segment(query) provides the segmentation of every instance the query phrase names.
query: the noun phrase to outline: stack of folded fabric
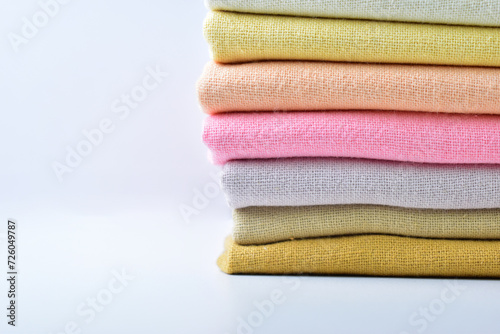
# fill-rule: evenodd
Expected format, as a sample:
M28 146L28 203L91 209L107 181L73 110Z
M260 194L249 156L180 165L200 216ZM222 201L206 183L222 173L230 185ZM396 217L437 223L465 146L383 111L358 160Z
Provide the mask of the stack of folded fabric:
M234 233L218 263L223 271L233 274L301 274L478 277L500 277L500 106L500 0L467 1L457 0L420 0L395 2L390 0L207 0L211 12L205 22L205 32L214 62L208 64L198 86L200 105L209 115L205 122L203 138L215 164L223 165L222 185L234 214Z

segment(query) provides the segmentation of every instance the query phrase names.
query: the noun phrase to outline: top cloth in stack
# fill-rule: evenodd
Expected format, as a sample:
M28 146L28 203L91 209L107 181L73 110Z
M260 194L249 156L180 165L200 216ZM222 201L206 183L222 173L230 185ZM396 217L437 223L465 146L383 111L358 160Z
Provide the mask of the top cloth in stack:
M371 0L346 1L334 0L208 0L207 5L212 10L205 22L205 32L214 62L207 65L198 86L199 97L203 110L208 113L203 136L215 164L223 165L222 186L234 211L235 229L218 264L227 273L286 274L325 274L426 276L500 277L500 70L500 1L424 0L409 1Z

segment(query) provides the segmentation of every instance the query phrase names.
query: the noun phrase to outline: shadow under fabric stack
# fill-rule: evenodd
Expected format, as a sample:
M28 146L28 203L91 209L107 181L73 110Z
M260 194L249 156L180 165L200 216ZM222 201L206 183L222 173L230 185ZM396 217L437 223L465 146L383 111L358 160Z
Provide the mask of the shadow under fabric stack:
M232 274L305 274L450 277L500 277L500 0L466 2L457 0L413 1L365 0L352 1L328 0L208 0L207 4L212 11L205 22L205 32L214 62L208 64L198 85L200 104L209 115L205 122L203 138L215 164L223 165L222 187L234 212L234 231L218 264L223 271Z

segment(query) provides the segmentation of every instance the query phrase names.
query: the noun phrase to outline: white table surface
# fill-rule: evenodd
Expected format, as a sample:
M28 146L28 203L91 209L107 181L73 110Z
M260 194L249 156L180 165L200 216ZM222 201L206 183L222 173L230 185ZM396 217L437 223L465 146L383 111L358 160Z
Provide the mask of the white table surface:
M460 280L342 277L311 277L229 276L220 272L214 263L231 228L230 212L220 191L198 206L199 210L188 218L181 216L180 208L193 207L197 192L213 185L212 174L218 170L209 164L200 138L203 115L197 106L195 82L210 57L200 29L206 10L201 1L164 1L73 0L66 4L15 51L10 41L14 33L21 36L24 16L29 20L40 11L39 2L32 0L1 0L0 23L0 78L2 117L0 140L0 256L0 271L6 272L6 220L14 217L18 223L18 315L16 328L7 325L6 315L1 316L0 333L37 333L223 333L500 333L500 282L491 280ZM69 149L75 149L85 138L82 132L96 128L108 118L114 127L77 165L59 179L53 169L54 162L64 163ZM157 68L169 74L127 117L113 111L113 103L142 83L148 72ZM2 279L0 285L0 307L7 313L7 281ZM269 302L276 293L281 296L276 303ZM122 284L115 278L125 273Z

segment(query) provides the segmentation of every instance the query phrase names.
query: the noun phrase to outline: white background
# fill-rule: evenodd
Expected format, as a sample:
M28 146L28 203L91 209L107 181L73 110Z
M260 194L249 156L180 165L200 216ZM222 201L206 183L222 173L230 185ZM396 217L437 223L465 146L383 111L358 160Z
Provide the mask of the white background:
M5 278L0 285L0 333L9 333L335 333L500 333L500 281L464 280L457 282L434 279L319 277L294 278L257 276L229 276L220 272L215 263L231 227L230 212L220 191L214 190L211 173L219 171L210 165L200 138L203 116L197 104L195 83L209 57L202 33L202 23L206 10L201 1L73 0L66 4L31 38L15 51L9 40L10 33L21 35L24 16L29 20L40 11L39 2L32 0L0 0L0 67L1 109L0 153L0 272L6 273L6 220L14 217L18 222L19 271L17 328L6 326L7 288ZM54 162L65 163L68 147L74 149L85 138L81 131L97 128L103 119L111 119L114 127L71 172L65 173L60 181L53 169ZM142 83L148 69L158 67L169 74L124 120L112 110L113 103ZM123 271L133 277L120 292L111 293L108 286L116 273ZM263 313L256 304L268 301L277 288L283 295L281 302ZM106 304L92 317L77 311L80 306L89 311L88 301L94 297ZM460 289L451 302L444 304L442 294L450 297L449 284L459 284ZM180 209L197 205L197 211L188 217L181 215ZM205 190L212 191L205 202L197 194ZM429 306L433 311L427 319L419 313Z

